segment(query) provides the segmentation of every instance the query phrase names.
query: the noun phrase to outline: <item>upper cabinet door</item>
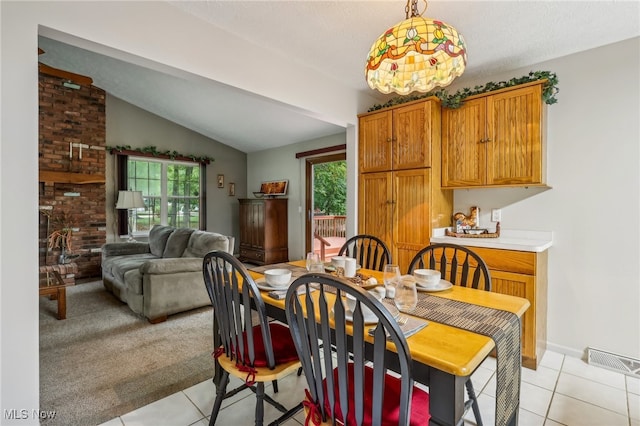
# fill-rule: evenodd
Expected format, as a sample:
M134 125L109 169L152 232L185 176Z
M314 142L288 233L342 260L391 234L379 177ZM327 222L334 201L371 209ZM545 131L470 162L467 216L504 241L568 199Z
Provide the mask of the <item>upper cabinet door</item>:
M431 166L431 144L432 130L431 109L434 108L433 102L427 101L411 105L397 108L393 110L393 136L392 140L393 148L393 170L411 169L429 167Z
M439 104L431 99L390 110L361 116L359 122L359 172L362 173L431 167L431 154L432 138L439 139L440 135L439 118Z
M450 188L463 187L520 186L545 184L545 132L543 115L545 110L541 98L542 82L507 90L465 101L459 109L443 109L442 118L442 186Z
M454 109L443 108L442 113L442 187L467 187L484 185L485 181L486 161L485 153L486 115L486 98L478 98L464 103L460 108Z
M384 111L378 113L367 115L360 118L359 123L359 169L360 173L367 172L374 172L391 170L392 166L392 138L393 134L392 121L392 111Z
M543 144L541 132L542 120L541 84L501 93L487 97L487 135L488 139L486 143L487 153L487 185L501 185L538 184L543 183Z

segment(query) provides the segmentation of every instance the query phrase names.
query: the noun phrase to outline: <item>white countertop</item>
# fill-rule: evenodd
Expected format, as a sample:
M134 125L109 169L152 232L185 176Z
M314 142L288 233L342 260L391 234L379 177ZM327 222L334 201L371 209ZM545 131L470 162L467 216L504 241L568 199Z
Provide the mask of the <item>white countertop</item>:
M553 245L553 233L550 231L534 231L510 230L500 229L500 237L496 238L476 238L454 237L445 236L445 228L435 228L430 243L452 243L472 247L478 247L535 252L541 252L546 250Z

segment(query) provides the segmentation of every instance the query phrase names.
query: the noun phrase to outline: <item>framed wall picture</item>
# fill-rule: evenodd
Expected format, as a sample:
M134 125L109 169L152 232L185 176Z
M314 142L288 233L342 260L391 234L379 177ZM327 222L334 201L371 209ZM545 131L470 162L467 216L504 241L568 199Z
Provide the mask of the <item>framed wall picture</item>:
M223 188L224 186L224 175L222 174L218 174L217 177L217 184L218 188Z
M229 183L228 191L228 195L231 196L235 196L235 183Z
M283 196L287 194L288 180L281 180L279 181L272 181L262 182L260 192L264 193L267 197Z

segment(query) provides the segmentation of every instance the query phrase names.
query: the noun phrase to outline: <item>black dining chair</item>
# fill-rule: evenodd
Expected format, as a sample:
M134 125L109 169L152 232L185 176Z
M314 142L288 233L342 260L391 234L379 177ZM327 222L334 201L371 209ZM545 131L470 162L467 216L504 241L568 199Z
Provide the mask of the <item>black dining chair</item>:
M380 239L372 235L362 234L351 237L347 240L340 249L338 255L342 255L356 259L357 263L366 269L382 271L385 265L391 263L391 255L390 251L384 242Z
M414 257L411 262L408 269L408 274L412 274L413 270L422 268L431 269L435 269L441 271L441 278L450 282L455 285L488 291L491 291L491 280L489 270L483 259L476 253L470 249L460 245L448 243L435 243L421 249Z
M306 397L304 403L308 424L338 424L355 425L372 424L424 425L429 423L429 394L424 390L414 386L411 358L406 340L399 326L384 305L367 292L345 280L327 274L311 273L297 278L288 289L285 302L286 317L307 381ZM343 298L348 294L356 299L355 308L352 313L345 309ZM389 364L399 366L398 374L389 374L387 368ZM365 313L367 318L375 317L374 324L364 323ZM394 345L395 351L387 350L387 345ZM333 346L322 342L332 342Z
M256 394L255 424L259 426L263 425L264 402L265 400L284 414L271 424L278 424L292 416L303 408L301 404L288 410L264 392L264 383L274 382L274 391L277 392L276 381L297 370L301 365L294 347L290 331L285 325L275 322L269 322L264 301L256 284L242 263L231 254L221 251L214 251L205 255L203 262L203 275L206 288L213 306L214 320L214 356L220 368L220 375L216 388L216 396L209 424L214 426L223 400L248 387ZM244 381L242 385L230 392L226 391L230 374Z
M412 274L414 270L422 268L440 270L441 278L450 282L455 285L488 291L491 291L491 279L488 267L482 258L469 248L455 244L447 243L434 243L420 250L413 258L408 269L408 274ZM483 426L476 394L470 377L466 382L468 399L465 403L465 410L471 407L478 426Z

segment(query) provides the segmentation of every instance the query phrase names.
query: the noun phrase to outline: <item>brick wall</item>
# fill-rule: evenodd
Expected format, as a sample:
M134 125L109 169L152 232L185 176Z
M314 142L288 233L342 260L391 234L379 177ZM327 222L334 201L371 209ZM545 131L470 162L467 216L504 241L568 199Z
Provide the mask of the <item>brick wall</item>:
M75 278L100 276L100 254L98 250L106 240L106 233L105 150L105 92L93 86L83 86L78 90L63 86L65 79L39 74L39 171L67 172L62 179L40 181L39 202L41 211L58 218L63 213L68 216L73 228L71 254L79 256L72 261L79 267ZM48 236L53 230L53 221L41 212L39 227L39 266L57 264L60 249L47 250ZM101 176L103 181L99 183L64 183L68 179L75 182L82 175ZM83 144L81 158L78 144ZM72 149L72 155L70 159L70 144L75 144Z

